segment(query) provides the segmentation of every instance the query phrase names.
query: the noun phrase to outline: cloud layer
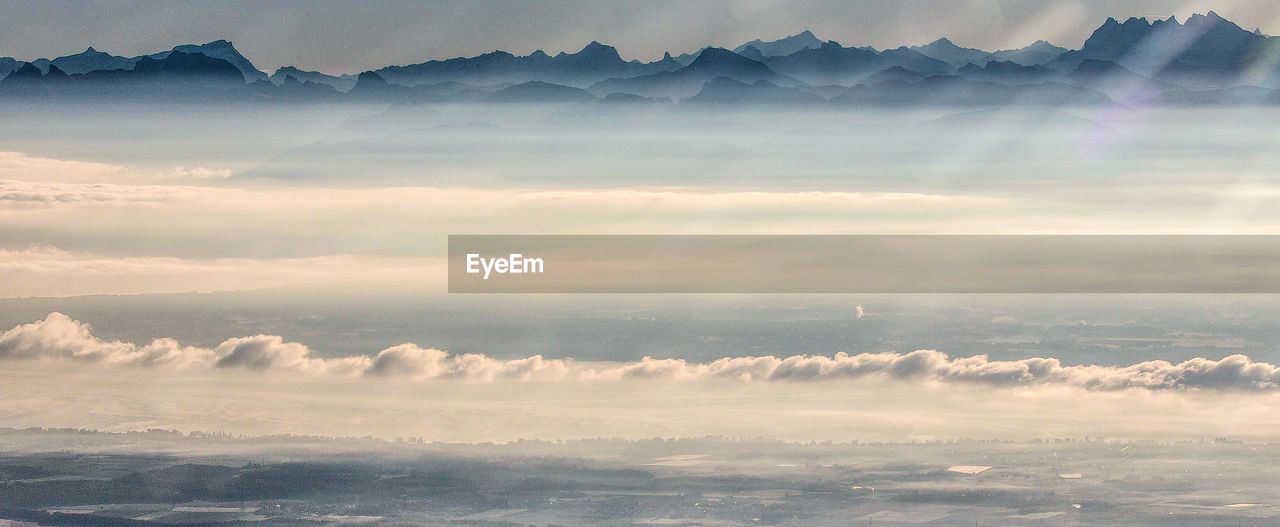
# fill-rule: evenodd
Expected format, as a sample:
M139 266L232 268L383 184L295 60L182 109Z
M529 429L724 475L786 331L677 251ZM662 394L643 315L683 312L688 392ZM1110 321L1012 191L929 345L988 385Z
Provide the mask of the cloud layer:
M994 361L983 355L955 358L935 350L814 356L800 355L785 357L763 356L729 357L706 363L649 358L627 363L581 363L566 359L547 359L539 355L518 359L497 359L481 354L453 354L442 350L403 344L382 350L375 355L332 358L317 357L303 344L284 341L280 336L260 335L229 339L212 349L180 345L175 339L159 338L144 346L118 341L105 341L93 335L90 326L55 311L42 320L18 326L0 335L0 361L25 360L65 361L123 367L162 368L193 368L263 372L288 372L312 375L420 380L617 382L622 381L657 381L682 382L724 378L742 382L800 382L853 380L871 378L905 381L979 385L995 387L1067 386L1099 391L1136 390L1174 390L1280 391L1280 366L1253 361L1244 355L1232 355L1219 360L1196 358L1179 363L1157 360L1122 367L1089 365L1069 366L1054 358L1033 358L1011 361Z
M396 282L398 290L443 290L446 272L444 257L395 257L343 254L290 258L183 258L163 256L116 257L105 255L64 251L51 247L38 246L19 250L0 250L0 296L13 297L36 296L57 296L247 290L308 284L367 284L371 282Z

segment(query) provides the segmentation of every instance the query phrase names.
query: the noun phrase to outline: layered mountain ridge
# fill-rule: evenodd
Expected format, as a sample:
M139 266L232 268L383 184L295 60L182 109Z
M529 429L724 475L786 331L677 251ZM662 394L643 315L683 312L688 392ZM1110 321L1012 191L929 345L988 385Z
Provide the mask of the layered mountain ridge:
M133 57L116 56L90 47L76 54L28 62L0 57L0 98L24 97L133 98L159 93L168 98L208 98L257 101L333 100L420 103L515 102L572 104L628 100L773 105L811 103L875 105L930 104L965 105L1026 104L1280 104L1280 39L1244 29L1212 11L1185 19L1106 19L1077 50L1068 50L1040 40L1022 48L990 52L961 46L944 37L923 45L885 49L846 46L805 31L773 41L753 40L731 49L713 47L647 62L623 59L616 48L593 40L578 51L551 55L538 50L523 57L499 50L479 55L376 68L357 75L334 75L285 66L269 75L259 70L227 40L177 46L167 51Z

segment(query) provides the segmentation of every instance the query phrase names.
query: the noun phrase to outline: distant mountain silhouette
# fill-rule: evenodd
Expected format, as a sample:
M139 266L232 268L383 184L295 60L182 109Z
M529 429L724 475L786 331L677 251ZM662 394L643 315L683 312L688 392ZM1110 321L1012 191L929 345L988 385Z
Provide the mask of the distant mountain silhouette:
M128 70L99 70L76 76L79 86L107 90L167 89L198 90L224 90L244 86L245 79L240 69L223 59L211 57L198 53L174 52L165 53L163 58L142 57L134 63L133 68Z
M1245 30L1210 11L1207 15L1195 14L1182 24L1172 17L1151 22L1144 18L1130 18L1122 23L1111 17L1090 36L1081 49L1066 52L1047 65L1061 71L1074 71L1085 59L1112 61L1140 75L1229 84L1255 64L1263 64L1280 51L1280 41Z
M240 71L225 60L208 57L202 54L174 52L162 59L144 57L135 63L132 69L98 70L82 74L68 75L55 64L49 64L47 73L42 73L32 63L26 63L0 81L0 92L7 96L71 97L90 99L98 97L117 98L143 98L161 96L168 98L205 98L215 95L221 99L237 96L245 86L244 78Z
M263 80L267 79L266 74L254 68L251 62L240 54L229 41L220 40L200 45L189 44L177 46L168 51L129 58L109 54L90 47L80 53L51 59L40 58L30 62L42 72L48 72L51 65L70 75L78 75L98 71L129 70L144 59L159 60L164 59L174 52L189 54L198 54L227 61L238 69L246 81ZM0 72L5 71L6 58L0 58Z
M1065 75L1065 82L1072 85L1084 87L1105 93L1117 101L1126 102L1147 102L1158 101L1160 92L1180 88L1176 85L1137 74L1112 61L1106 60L1088 59L1081 62L1075 70Z
M725 77L719 77L705 84L697 94L681 101L685 103L717 104L789 105L823 103L824 99L795 88L787 88L762 80L748 84Z
M907 69L901 66L894 66L878 71L864 78L859 82L862 84L873 84L886 81L897 81L909 83L917 82L925 77L921 74Z
M241 69L224 59L195 52L172 51L161 58L143 57L137 61L131 71L133 77L149 77L158 79L197 80L216 83L220 82L244 84L245 80ZM91 74L85 75L88 79Z
M416 92L411 88L390 83L379 74L371 71L358 74L356 82L348 94L357 99L376 100L407 101L416 98Z
M831 40L817 48L805 49L783 57L773 57L767 62L778 71L803 79L811 83L851 84L866 75L889 66L880 54L857 48L846 48Z
M761 62L749 59L722 48L708 48L698 55L696 60L683 70L696 71L702 73L715 73L742 74L768 76L776 74L767 66Z
M862 48L844 47L832 40L818 48L804 49L783 57L769 57L765 63L778 72L814 84L855 84L868 75L893 66L900 66L918 73L929 74L950 73L953 69L945 63L905 48L884 51L879 53Z
M614 47L593 41L576 52L551 55L539 50L522 57L503 51L382 68L355 75L332 75L285 66L266 76L226 40L178 46L168 51L127 58L89 48L78 54L27 62L0 57L0 97L208 99L226 101L354 101L384 103L459 104L492 102L563 103L600 101L609 104L670 101L695 103L802 104L816 103L901 105L1096 104L1110 100L1120 104L1280 104L1275 88L1280 87L1280 39L1242 28L1211 11L1185 20L1106 19L1077 50L1066 50L1041 40L1022 48L991 52L959 46L945 37L920 46L880 50L821 40L809 31L772 41L753 40L730 50L714 47L650 62L623 59Z
M502 89L486 99L491 102L551 103L567 103L588 102L596 100L595 96L583 89L537 81L531 81Z
M116 56L96 50L91 46L82 53L60 57L51 60L39 59L33 63L43 71L48 71L51 65L68 74L81 74L99 70L131 69L135 60L126 57Z
M756 47L749 45L745 45L735 49L734 52L744 57L754 60L762 62L766 60L766 56Z
M304 101L334 101L341 100L343 94L329 84L315 82L308 80L301 80L291 75L285 75L278 86L273 81L259 80L249 84L248 90L256 96L273 99Z
M957 46L947 38L941 38L922 46L913 46L908 49L947 63L956 69L968 64L973 64L981 66L992 60L996 60L992 53L976 49Z
M33 63L25 62L0 81L0 93L19 96L45 96L54 95L62 91L70 81L70 77L55 66L51 66L47 73L43 73Z
M349 91L356 84L356 76L347 74L338 76L329 75L315 71L306 71L290 66L278 68L268 79L276 85L282 85L287 77L292 77L297 80L328 85L341 92Z
M756 39L739 46L732 51L747 56L743 52L745 48L752 47L758 51L762 58L767 57L789 55L801 50L820 47L824 42L818 38L808 29L798 34L772 41L767 42ZM754 57L750 57L756 60L761 60Z
M1108 75L1136 75L1131 71L1118 64L1117 62L1109 60L1091 59L1087 59L1080 62L1080 64L1072 71L1071 76L1087 76L1094 77Z
M466 84L453 81L446 81L438 83L414 86L413 91L419 94L430 97L450 97L466 92L486 96L490 93L479 90L477 87Z
M879 52L886 66L899 65L917 72L925 74L941 74L953 72L953 68L944 62L911 50L905 46L893 49L887 49Z
M994 60L1007 61L1026 66L1042 65L1051 61L1068 50L1064 48L1051 44L1043 40L1039 40L1021 49L1000 50L992 53Z
M638 95L623 93L612 93L602 98L600 102L605 104L624 105L649 104L662 103L668 104L672 102L668 99L663 99L644 97Z
M726 77L740 82L749 83L764 80L777 84L794 85L797 81L778 74L765 64L742 56L722 48L707 48L689 65L674 71L662 72L630 78L614 78L594 84L588 89L599 96L614 93L629 93L647 97L681 99L697 94L707 82L720 77Z
M703 50L711 48L713 46L707 46L693 52L680 54L671 59L682 66L687 66L693 62ZM670 52L666 54L670 57Z
M622 59L614 47L592 41L578 52L571 54L561 52L550 60L558 70L571 77L600 75L602 71L619 71L626 70L629 64Z
M961 77L970 80L993 82L1010 85L1039 83L1054 80L1060 80L1061 74L1053 70L1039 66L1024 66L1011 61L991 61L980 67L975 64L971 63L957 70L956 74Z
M157 53L143 57L136 57L132 60L136 63L144 58L163 59L171 53L179 52L189 54L200 54L213 58L224 60L236 67L248 82L259 80L267 80L268 76L263 72L255 68L250 61L238 52L229 40L218 40L200 45L189 44L177 46L169 51Z
M1026 66L1040 65L1053 60L1067 50L1042 40L1037 41L1023 48L988 52L979 49L960 47L945 37L925 45L908 48L922 54L946 62L956 68L961 68L970 63L981 67L992 61L1006 61Z
M519 83L535 80L582 87L610 77L627 77L677 69L682 66L669 57L650 63L622 60L615 48L593 41L576 53L561 53L552 57L541 51L537 51L527 56L516 56L504 51L496 51L473 57L431 61L405 66L391 66L374 71L389 82L409 86L447 81L453 81L479 85L490 85L500 83Z
M3 79L5 83L10 84L39 82L44 78L45 74L33 64L28 62L24 62Z
M24 61L20 61L10 57L0 57L0 76L6 75L20 68L24 63Z

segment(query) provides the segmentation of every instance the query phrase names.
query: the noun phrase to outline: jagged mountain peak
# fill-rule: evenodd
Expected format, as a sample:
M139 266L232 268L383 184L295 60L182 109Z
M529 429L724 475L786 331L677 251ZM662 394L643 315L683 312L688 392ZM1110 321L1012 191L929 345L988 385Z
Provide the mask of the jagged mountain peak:
M732 50L737 53L741 53L746 47L754 47L765 57L789 55L804 49L820 47L823 41L813 34L811 30L806 29L796 34L772 41L765 41L758 39L745 43Z
M1192 70L1239 71L1247 67L1247 63L1265 54L1265 38L1248 32L1212 11L1206 14L1194 14L1182 25L1172 17L1150 23L1144 18L1130 18L1122 24L1115 24L1111 18L1091 34L1079 51L1067 53L1054 61L1056 69L1069 72L1083 59L1098 59L1115 61L1142 75L1157 75L1161 72L1177 70L1185 73Z
M753 46L749 45L738 49L734 51L738 54L751 59L764 62L767 59L761 51Z
M170 52L159 53L148 56L154 59L164 58L168 53L182 52L187 53L198 53L210 57L224 60L236 67L248 81L264 80L268 78L267 74L259 70L235 48L231 41L224 39L219 39L201 44L187 44L175 46Z
M568 53L562 52L556 56L586 57L611 59L615 58L621 60L616 48L593 40L575 53Z
M1112 61L1093 59L1085 59L1077 66L1073 72L1077 74L1088 73L1105 73L1122 72L1129 73L1127 69Z
M556 60L580 67L587 66L615 66L624 62L615 48L593 40L588 44L575 53L562 52L554 56Z
M728 65L733 66L764 66L760 62L742 56L724 48L708 47L701 51L697 57L689 67L692 68Z
M899 52L909 50L946 63L954 67L958 68L970 63L981 65L991 59L991 54L982 50L964 47L957 45L948 38L943 37L924 45L898 48Z
M1198 14L1194 14L1188 19L1184 25L1191 27L1198 27L1202 26L1215 27L1219 26L1227 29L1245 31L1236 24L1220 16L1212 10L1203 15Z
M374 86L386 86L388 83L382 76L375 72L371 71L366 71L360 73L357 77L357 86L366 84Z
M40 78L43 74L40 69L31 62L24 62L21 66L12 72L8 77L13 79L22 78Z

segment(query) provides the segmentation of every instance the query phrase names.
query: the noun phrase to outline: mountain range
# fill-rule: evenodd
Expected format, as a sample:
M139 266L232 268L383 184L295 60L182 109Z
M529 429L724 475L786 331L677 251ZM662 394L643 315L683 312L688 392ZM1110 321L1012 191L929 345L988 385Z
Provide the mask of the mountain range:
M1043 64L1057 57L1068 50L1051 44L1043 40L1037 41L1023 48L991 52L958 46L945 37L923 46L914 46L909 49L935 59L943 61L956 68L960 68L970 64L981 66L988 62L997 61L1007 61L1026 66Z
M218 40L201 45L190 44L177 46L170 50L131 58L112 55L90 47L80 53L51 59L37 59L30 62L43 73L48 73L51 65L69 75L83 74L95 71L124 70L132 70L138 62L146 58L157 60L163 59L173 52L192 54L202 54L209 57L224 60L236 67L248 81L267 79L267 75L253 66L251 62L238 52L230 41ZM9 70L16 70L22 62L6 57L0 59L0 72L8 64L17 64Z
M1111 17L1092 34L1080 49L1065 52L1047 63L1049 67L1063 71L1073 70L1086 59L1112 61L1140 75L1201 83L1207 80L1218 85L1238 84L1238 78L1255 70L1275 81L1276 61L1280 59L1280 39L1248 31L1210 11L1205 15L1195 14L1181 24L1173 17L1163 20L1149 21L1145 18L1130 18L1122 23Z
M773 41L765 42L758 39L745 43L733 49L734 52L754 59L759 60L765 57L786 56L801 50L821 47L824 42L807 29L798 34Z
M285 66L269 75L259 70L227 40L177 46L169 50L135 57L117 56L91 48L73 55L28 61L0 57L0 98L27 97L129 98L162 94L166 97L250 101L345 100L421 103L476 102L564 103L650 101L731 104L945 104L949 105L1150 103L1157 104L1280 104L1280 39L1242 28L1211 11L1185 20L1106 19L1077 50L1068 50L1041 40L1019 49L988 51L960 46L945 37L923 45L880 50L870 47L848 47L806 31L770 42L756 39L731 49L712 47L648 62L623 59L614 47L593 41L577 52L551 55L539 50L522 57L500 50L474 56L381 67L356 75L334 75Z

